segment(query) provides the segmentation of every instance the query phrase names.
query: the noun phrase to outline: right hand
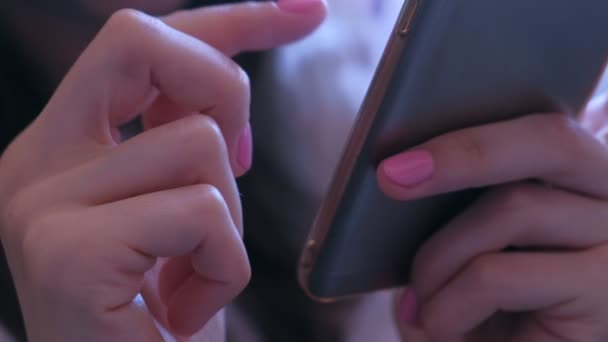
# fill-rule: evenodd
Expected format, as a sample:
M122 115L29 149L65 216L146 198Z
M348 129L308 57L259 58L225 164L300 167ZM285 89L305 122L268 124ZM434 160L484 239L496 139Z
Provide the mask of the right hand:
M384 192L395 199L410 200L467 189L489 188L468 208L445 225L420 248L413 263L410 288L402 294L398 308L401 332L405 341L513 342L607 341L608 304L606 264L608 260L608 231L606 227L608 208L608 185L606 178L608 167L608 147L599 124L591 131L570 115L555 113L542 113L455 131L434 138L383 162L378 169L379 183Z
M267 49L304 36L321 23L326 10L322 1L281 0L278 4L265 3L219 6L175 13L160 20L132 10L122 11L113 16L72 68L38 119L11 144L0 160L0 233L15 282L30 341L162 341L157 322L176 336L196 336L196 340L218 340L210 336L195 335L216 313L242 290L251 275L242 239L242 222L239 195L234 178L246 172L252 156L248 130L249 85L245 73L226 56L245 50ZM117 128L142 112L147 131L123 143L119 138ZM147 307L136 306L134 298L141 293Z

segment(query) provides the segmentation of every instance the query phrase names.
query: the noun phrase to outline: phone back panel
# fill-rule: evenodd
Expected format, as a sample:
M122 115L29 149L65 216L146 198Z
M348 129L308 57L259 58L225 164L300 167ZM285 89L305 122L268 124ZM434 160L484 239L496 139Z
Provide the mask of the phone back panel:
M367 95L349 141L326 198L321 207L302 257L300 268L301 283L310 295L318 299L331 299L406 284L411 263L419 247L433 233L473 201L482 189L457 192L419 200L401 202L388 199L378 188L375 168L384 158L447 132L533 113L548 112L579 113L593 92L608 59L608 0L409 0L396 26Z

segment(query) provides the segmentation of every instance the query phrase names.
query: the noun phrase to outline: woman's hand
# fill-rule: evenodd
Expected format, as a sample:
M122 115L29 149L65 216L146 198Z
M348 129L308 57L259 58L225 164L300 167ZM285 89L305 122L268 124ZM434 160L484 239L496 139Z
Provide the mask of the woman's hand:
M220 319L200 330L215 314L245 287L251 272L241 239L242 223L239 195L234 178L246 172L251 162L251 137L248 126L249 86L246 74L226 56L242 51L265 49L300 38L314 29L322 20L326 11L322 1L283 0L276 2L214 7L176 13L159 20L132 10L121 11L113 16L72 68L38 119L12 143L0 160L0 233L15 281L30 341L162 341L161 332L156 323L168 328L174 336L193 336L198 340L216 340L223 335ZM122 143L117 128L143 112L146 132ZM134 300L141 293L146 305Z
M423 246L415 260L411 286L400 296L397 315L405 341L528 341L532 342L567 341L606 341L608 337L608 271L608 180L608 149L605 142L572 119L560 114L538 114L503 122L462 130L444 135L384 161L378 171L379 182L384 192L397 199L406 200L463 189L492 186L474 205L454 219Z

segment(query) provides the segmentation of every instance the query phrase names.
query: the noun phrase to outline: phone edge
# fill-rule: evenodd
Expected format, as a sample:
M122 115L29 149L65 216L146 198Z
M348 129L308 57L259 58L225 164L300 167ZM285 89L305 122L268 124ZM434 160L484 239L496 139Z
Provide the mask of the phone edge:
M319 297L312 292L309 285L310 275L313 269L321 247L330 229L330 224L346 190L348 181L353 171L357 161L357 157L360 153L365 143L365 139L360 138L367 136L373 124L391 80L393 72L398 65L402 54L407 45L410 29L423 0L406 0L390 34L384 51L373 77L356 119L341 155L340 161L334 171L331 182L317 213L306 241L299 261L298 272L298 281L300 286L309 297L319 302L327 303L342 299L331 297Z

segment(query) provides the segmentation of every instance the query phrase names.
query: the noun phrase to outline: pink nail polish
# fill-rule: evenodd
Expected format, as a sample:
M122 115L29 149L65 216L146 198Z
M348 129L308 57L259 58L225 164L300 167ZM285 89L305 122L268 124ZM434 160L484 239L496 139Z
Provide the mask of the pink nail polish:
M434 171L434 161L431 152L420 150L401 153L386 160L383 162L383 170L386 176L393 182L401 186L409 187L417 185L429 179L432 175Z
M237 153L236 158L239 165L245 170L250 169L252 162L252 138L251 127L249 123L248 123L241 134L238 142Z
M407 324L414 324L417 319L417 310L418 312L417 304L417 300L414 292L410 289L406 289L402 295L401 300L399 304L399 309L398 313L400 322Z
M304 13L309 11L320 6L320 5L324 3L324 0L278 0L277 5L280 9L287 12L300 13Z

